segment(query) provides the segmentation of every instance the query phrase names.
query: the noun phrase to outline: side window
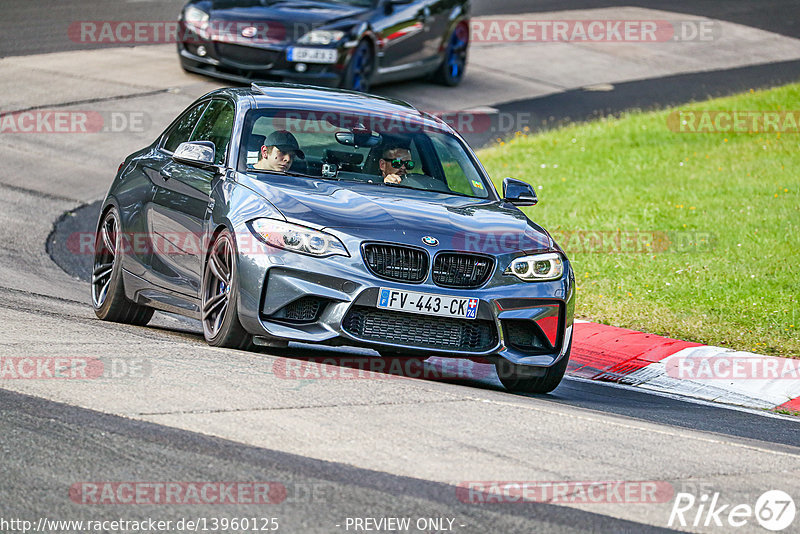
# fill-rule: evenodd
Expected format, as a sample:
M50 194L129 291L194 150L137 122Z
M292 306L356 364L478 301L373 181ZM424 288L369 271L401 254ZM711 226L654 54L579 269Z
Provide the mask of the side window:
M198 121L209 102L203 102L190 110L173 126L171 130L167 133L163 147L166 151L174 152L181 143L188 141Z
M431 137L432 144L444 172L447 184L451 191L481 198L486 198L488 194L484 187L483 182L464 153L456 147L450 147L438 137Z
M191 137L190 141L210 141L214 143L215 147L215 164L219 165L223 164L231 138L235 113L235 108L230 102L222 100L213 100L206 110L196 127Z
M429 170L431 169L423 168L421 164L424 163L416 140L413 140L410 146L411 158L417 165L412 171L407 171L410 173L424 173L430 175L434 174Z

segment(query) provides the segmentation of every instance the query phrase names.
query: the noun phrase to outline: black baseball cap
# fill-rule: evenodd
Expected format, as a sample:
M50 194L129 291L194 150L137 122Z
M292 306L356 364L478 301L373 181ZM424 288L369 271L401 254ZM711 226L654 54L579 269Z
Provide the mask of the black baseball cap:
M305 153L299 148L299 144L293 134L285 130L279 130L270 134L264 141L264 146L274 146L283 152L294 152L296 156L301 159L305 159Z

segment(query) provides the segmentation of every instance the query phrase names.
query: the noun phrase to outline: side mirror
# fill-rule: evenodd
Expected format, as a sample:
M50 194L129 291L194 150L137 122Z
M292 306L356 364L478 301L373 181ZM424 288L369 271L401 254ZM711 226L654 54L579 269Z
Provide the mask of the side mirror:
M215 154L215 146L213 142L207 141L196 141L194 142L185 142L180 144L174 152L172 157L175 161L204 168L217 167L214 162Z
M531 185L525 182L511 178L505 178L503 182L503 192L504 200L516 206L532 206L537 204L538 200L536 194Z

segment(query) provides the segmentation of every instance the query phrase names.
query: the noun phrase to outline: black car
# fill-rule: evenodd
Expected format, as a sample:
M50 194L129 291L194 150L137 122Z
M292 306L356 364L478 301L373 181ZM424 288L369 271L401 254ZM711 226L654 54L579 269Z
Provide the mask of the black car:
M444 85L455 86L463 79L469 42L469 0L190 0L181 13L178 49L181 63L185 70L237 82L256 80L292 81L322 86L368 91L371 84L428 76Z
M567 258L548 233L516 207L534 205L537 198L530 184L506 178L501 196L470 148L447 124L404 103L348 91L278 84L214 91L192 104L149 146L129 156L121 165L101 208L91 291L95 311L101 319L146 325L156 308L200 319L210 345L235 348L296 342L366 346L386 357L435 355L494 361L503 384L514 391L545 392L556 388L565 373L571 347L575 293L574 275Z

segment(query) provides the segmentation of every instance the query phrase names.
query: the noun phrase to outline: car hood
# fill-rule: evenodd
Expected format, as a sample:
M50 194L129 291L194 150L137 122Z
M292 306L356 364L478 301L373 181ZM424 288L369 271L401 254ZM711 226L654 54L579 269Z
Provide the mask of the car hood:
M211 9L210 16L211 21L226 21L243 23L248 22L261 22L270 21L274 23L283 24L288 33L290 25L304 27L305 31L311 30L311 26L317 27L345 19L359 16L367 12L369 8L328 2L317 2L310 0L285 0L281 1L261 0L213 0L210 4Z
M364 240L389 241L423 246L422 237L434 237L439 243L438 249L463 250L493 254L526 251L552 250L555 246L549 234L542 228L528 219L521 211L507 203L376 185L306 179L291 177L270 176L269 182L251 180L247 185L264 196L291 222L319 229L330 229Z

